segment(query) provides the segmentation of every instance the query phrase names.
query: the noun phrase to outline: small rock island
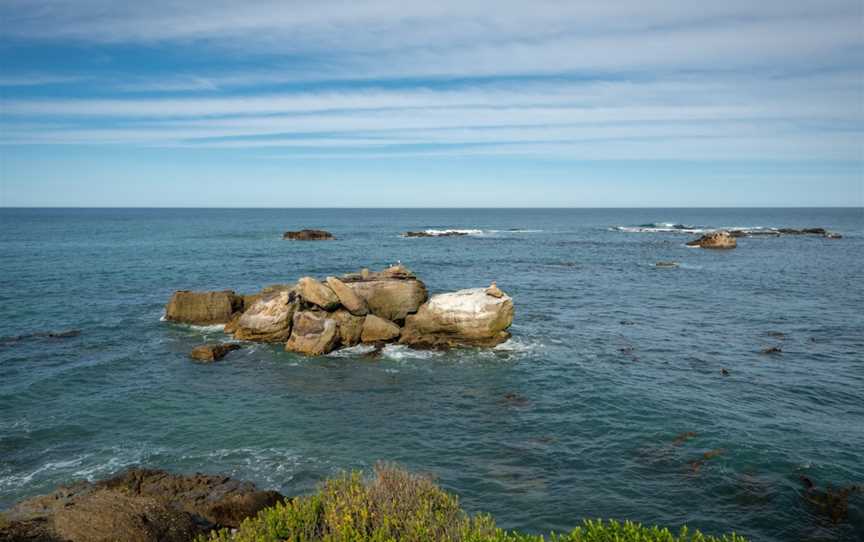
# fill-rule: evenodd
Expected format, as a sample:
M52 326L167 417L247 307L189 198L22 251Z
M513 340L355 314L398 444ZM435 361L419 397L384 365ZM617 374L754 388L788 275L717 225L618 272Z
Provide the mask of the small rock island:
M312 229L305 229L297 231L288 231L283 234L283 240L290 240L313 241L320 240L334 240L335 238L332 233L324 230Z
M284 343L285 350L311 356L324 355L337 349L362 344L382 345L396 342L417 348L492 347L507 340L514 315L513 300L493 283L487 288L474 288L429 296L426 285L401 263L375 273L366 269L337 278L332 276L321 280L305 276L293 284L271 286L254 295L239 295L230 290L213 292L176 291L166 306L165 320L196 325L225 324L225 332L240 341Z

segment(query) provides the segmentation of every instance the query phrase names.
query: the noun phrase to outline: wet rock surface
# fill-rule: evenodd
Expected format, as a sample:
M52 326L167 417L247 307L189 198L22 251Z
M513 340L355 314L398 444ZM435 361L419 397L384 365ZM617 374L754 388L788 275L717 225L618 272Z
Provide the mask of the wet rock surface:
M230 352L241 348L241 345L228 343L229 344L207 344L196 347L190 352L190 357L194 360L201 362L212 362L221 360Z

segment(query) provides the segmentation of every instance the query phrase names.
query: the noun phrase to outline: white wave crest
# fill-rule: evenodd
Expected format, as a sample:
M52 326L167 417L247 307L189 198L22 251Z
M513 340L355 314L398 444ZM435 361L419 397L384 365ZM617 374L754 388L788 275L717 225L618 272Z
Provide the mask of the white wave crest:
M414 349L402 344L387 344L382 351L382 357L392 360L399 361L413 359L428 359L441 356L443 353L439 351L423 350Z

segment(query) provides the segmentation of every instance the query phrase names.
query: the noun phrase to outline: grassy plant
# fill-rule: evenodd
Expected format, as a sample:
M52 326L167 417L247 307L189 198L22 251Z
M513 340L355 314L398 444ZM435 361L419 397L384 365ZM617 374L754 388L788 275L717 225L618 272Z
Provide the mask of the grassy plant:
M383 464L376 466L373 478L365 480L360 473L345 474L325 482L316 494L291 500L262 511L257 517L248 519L233 533L228 531L214 532L202 542L437 542L746 542L744 538L732 534L719 538L683 529L678 535L657 527L647 528L631 522L601 521L586 521L568 534L553 534L548 537L505 531L496 527L493 519L486 515L470 516L461 509L457 497L444 491L427 476L412 474L396 467Z

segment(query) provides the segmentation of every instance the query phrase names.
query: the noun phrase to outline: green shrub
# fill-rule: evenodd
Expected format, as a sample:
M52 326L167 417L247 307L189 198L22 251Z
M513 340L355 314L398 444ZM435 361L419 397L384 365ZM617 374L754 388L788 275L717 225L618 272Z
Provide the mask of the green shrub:
M683 529L678 535L657 527L649 528L630 522L588 520L568 534L553 534L548 537L508 532L496 527L493 518L483 514L470 516L461 509L457 497L444 491L428 476L413 474L396 467L381 464L375 467L374 477L366 481L360 473L345 474L325 482L316 494L291 500L260 512L257 517L245 520L236 532L222 531L212 533L200 541L224 542L476 542L747 542L734 534L718 538Z

